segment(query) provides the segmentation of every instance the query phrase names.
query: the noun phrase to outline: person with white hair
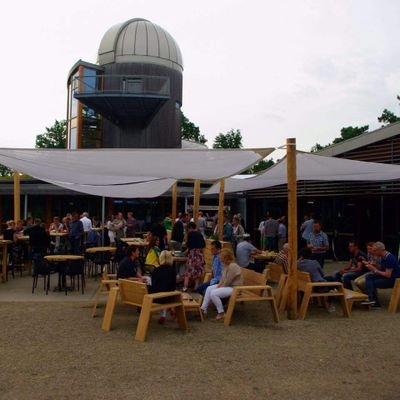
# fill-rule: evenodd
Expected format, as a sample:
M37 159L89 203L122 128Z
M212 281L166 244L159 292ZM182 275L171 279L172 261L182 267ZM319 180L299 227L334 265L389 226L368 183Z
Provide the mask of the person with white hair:
M80 221L82 222L84 231L86 234L92 227L92 222L89 218L89 216L88 212L83 212L81 216Z
M380 266L370 261L364 263L371 273L366 275L366 281L365 283L368 299L362 302L362 304L371 306L374 308L380 308L380 303L377 294L377 288L393 288L396 279L400 277L400 269L398 261L395 256L386 250L385 245L381 242L375 242L372 250L374 255L381 258L381 264Z
M287 272L288 274L288 255L289 247L288 243L285 243L282 247L282 248L276 257L275 256L274 263L277 264L278 264L282 266L286 274Z

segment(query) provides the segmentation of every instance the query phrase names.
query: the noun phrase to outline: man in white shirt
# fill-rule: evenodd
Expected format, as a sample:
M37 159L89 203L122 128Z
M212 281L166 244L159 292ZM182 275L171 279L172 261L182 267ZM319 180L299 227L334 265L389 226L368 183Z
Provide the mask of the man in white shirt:
M85 213L82 213L80 220L82 222L84 231L86 234L92 227L92 222L88 217L88 212L83 212Z

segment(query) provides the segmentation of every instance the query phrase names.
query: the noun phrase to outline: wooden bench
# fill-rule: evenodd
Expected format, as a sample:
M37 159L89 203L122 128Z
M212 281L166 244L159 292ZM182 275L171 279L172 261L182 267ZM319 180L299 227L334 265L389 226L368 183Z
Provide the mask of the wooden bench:
M118 284L118 280L116 279L117 275L115 274L110 274L105 270L103 273L102 278L100 282L98 290L96 292L95 301L92 312L92 317L96 317L96 312L100 297L100 296L104 295L108 295L111 288L117 286Z
M311 298L321 298L326 300L329 297L338 297L341 303L342 308L344 316L350 317L350 313L349 311L348 304L345 298L345 294L343 284L339 282L312 282L309 273L305 272L298 271L297 276L298 292L303 292L303 298L300 309L299 317L304 320L306 316L309 304ZM315 289L321 289L319 288L331 289L325 292L315 291Z
M181 292L176 291L148 294L147 287L145 283L130 280L120 279L118 282L118 287L113 287L110 289L105 312L102 325L103 331L109 331L111 328L113 315L119 292L122 303L133 306L139 307L141 310L136 332L135 339L139 341L144 342L146 338L148 327L152 313L166 309L173 308L175 309L179 328L183 330L187 330L187 324ZM156 301L162 299L167 299L168 303L157 303Z
M396 313L397 310L400 302L400 278L397 278L395 282L395 284L392 290L392 293L388 309L389 314L390 313Z
M226 314L224 320L224 325L229 326L230 325L234 309L237 302L266 301L270 303L275 323L279 322L279 316L274 296L273 295L272 288L266 284L267 280L267 270L264 270L261 274L254 271L242 268L243 284L242 286L235 286L229 300ZM267 295L265 297L264 293L265 291Z
M282 265L274 263L270 263L267 267L267 283L271 282L272 283L278 283L277 290L276 289L275 299L277 307L279 308L284 292L287 280L287 276Z
M355 302L360 302L365 300L369 297L365 294L361 292L351 290L347 289L344 289L345 297L348 307L350 313L351 313L354 301Z

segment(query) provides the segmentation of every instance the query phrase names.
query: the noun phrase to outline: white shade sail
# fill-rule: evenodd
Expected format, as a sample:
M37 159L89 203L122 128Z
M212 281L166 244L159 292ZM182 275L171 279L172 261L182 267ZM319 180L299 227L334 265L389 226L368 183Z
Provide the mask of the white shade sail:
M312 180L329 181L380 181L400 179L400 166L387 164L357 161L339 158L321 156L308 153L297 152L296 158L297 168L297 181L308 181ZM225 192L228 193L240 192L271 187L287 183L287 164L285 158L264 172L252 178L244 179L238 179L230 178L225 181ZM219 183L209 189L205 194L215 194L219 192Z
M77 150L55 149L0 149L0 164L24 173L41 180L74 190L90 194L111 197L155 197L164 193L178 179L199 179L203 181L213 181L234 175L250 167L271 153L275 149L236 149L232 150L216 149L212 150L176 149L81 149Z

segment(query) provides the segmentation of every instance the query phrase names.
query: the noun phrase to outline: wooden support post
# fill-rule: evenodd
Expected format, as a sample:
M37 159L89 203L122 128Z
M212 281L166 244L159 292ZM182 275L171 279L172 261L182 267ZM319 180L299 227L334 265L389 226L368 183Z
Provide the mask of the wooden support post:
M288 191L288 244L289 248L288 259L288 291L287 314L288 319L292 320L297 319L297 261L298 249L297 226L297 184L296 161L296 138L289 138L286 143L287 153L287 169Z
M200 180L198 179L196 179L194 183L194 189L193 208L193 220L196 225L198 222L199 211L200 199Z
M219 199L218 218L218 238L221 242L223 239L223 235L224 215L224 198L225 184L225 180L221 178L220 183Z
M20 189L20 175L18 171L14 171L14 221L16 222L21 219L20 218L20 210L21 206L20 201L20 194L21 196Z
M177 216L177 181L172 187L172 205L171 216L172 222L171 220L172 225L172 227L175 223Z

